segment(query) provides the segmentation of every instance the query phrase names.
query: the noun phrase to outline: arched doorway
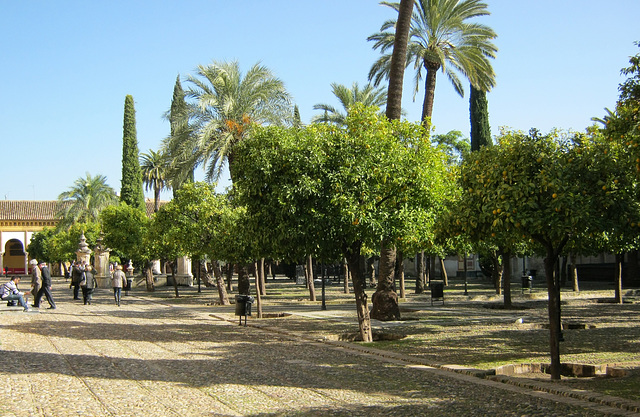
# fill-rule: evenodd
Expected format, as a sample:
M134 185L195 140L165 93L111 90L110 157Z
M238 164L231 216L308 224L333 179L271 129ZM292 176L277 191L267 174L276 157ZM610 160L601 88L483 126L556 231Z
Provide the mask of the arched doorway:
M19 239L9 239L5 245L3 264L7 271L7 275L20 274L26 274L25 267L25 259L26 255L23 244Z

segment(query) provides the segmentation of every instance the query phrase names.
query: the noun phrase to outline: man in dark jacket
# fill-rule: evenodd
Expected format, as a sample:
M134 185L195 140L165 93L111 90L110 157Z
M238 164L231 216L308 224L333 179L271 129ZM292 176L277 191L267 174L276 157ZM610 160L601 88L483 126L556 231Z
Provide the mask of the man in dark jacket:
M49 309L55 309L56 305L51 294L52 284L51 276L48 268L44 262L40 262L39 266L42 276L42 285L36 296L34 300L33 307L39 308L41 298L44 295L50 305Z
M84 271L79 261L73 263L71 275L71 285L73 288L73 296L74 300L80 300L79 293L80 287L80 283L82 280L83 273Z

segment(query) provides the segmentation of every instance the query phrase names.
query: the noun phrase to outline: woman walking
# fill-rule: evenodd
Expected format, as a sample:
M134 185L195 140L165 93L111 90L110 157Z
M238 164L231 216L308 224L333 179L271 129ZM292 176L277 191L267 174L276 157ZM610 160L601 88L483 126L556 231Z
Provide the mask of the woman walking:
M94 273L91 265L87 264L80 283L81 290L83 295L84 305L91 305L92 297L93 292L96 285Z
M126 284L126 277L123 271L121 265L117 265L112 277L112 285L114 293L114 298L117 306L120 306L121 293L122 289Z

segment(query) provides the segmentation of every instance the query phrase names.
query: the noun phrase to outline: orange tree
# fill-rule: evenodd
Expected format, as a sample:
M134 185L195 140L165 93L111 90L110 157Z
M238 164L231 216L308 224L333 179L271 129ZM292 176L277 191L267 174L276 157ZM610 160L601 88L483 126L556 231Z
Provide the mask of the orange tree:
M135 207L132 207L125 203L122 203L118 205L108 206L100 212L100 222L102 226L104 234L104 245L121 254L121 258L130 259L134 262L144 264L147 291L155 291L154 283L152 271L152 260L158 259L158 255L154 252L156 248L151 245L145 243L149 228L150 220L144 211Z
M599 179L596 186L600 188L600 194L604 197L601 202L603 228L602 232L593 232L580 241L588 246L598 248L600 252L609 252L616 255L615 296L615 301L622 304L622 265L625 253L640 248L640 192L637 169L635 169L634 150L630 143L613 140L609 140L598 131L593 130L590 136L591 170L597 172Z
M176 254L185 254L200 259L208 257L212 265L220 302L224 305L229 304L228 297L220 265L220 261L234 262L251 260L248 255L243 252L252 246L244 244L243 236L238 229L240 224L236 220L235 211L241 210L233 207L226 195L216 194L214 185L198 182L185 184L177 191L174 199L160 208L153 221L151 229L155 231L155 239L165 247L177 247L172 251ZM235 239L230 239L229 235L234 235Z
M615 298L618 302L622 302L621 291L621 265L623 252L629 250L637 250L640 245L638 234L638 227L640 227L639 209L640 195L640 53L630 58L630 66L621 70L622 74L629 77L619 87L620 95L615 111L604 118L605 128L601 131L607 143L599 146L607 149L615 160L616 164L604 186L608 186L611 196L613 209L607 211L607 216L611 222L609 232L604 237L605 248L617 254L618 272ZM630 270L637 272L637 268L630 268Z
M417 218L415 211L437 211L446 187L444 157L424 139L424 129L418 124L387 120L377 114L377 109L356 105L349 110L346 127L314 125L301 129L266 128L257 129L253 137L240 144L236 156L236 174L233 191L239 202L246 205L249 217L263 223L258 239L278 257L288 256L294 258L310 254L326 258L342 256L347 258L352 276L361 336L366 342L372 339L362 255L363 247L377 247L382 240L393 242L404 233L406 221Z
M544 262L549 304L551 371L553 378L560 378L560 364L559 343L561 334L559 277L555 277L555 266L559 255L572 236L588 236L606 230L607 225L602 211L610 197L602 181L601 175L607 164L594 168L593 160L598 150L590 136L562 134L555 132L544 135L533 129L529 134L518 132L501 132L497 146L484 148L471 154L464 162L461 174L462 194L456 218L452 220L452 227L457 228L456 233L467 233L472 240L492 243L508 254L524 244L535 244L545 257Z

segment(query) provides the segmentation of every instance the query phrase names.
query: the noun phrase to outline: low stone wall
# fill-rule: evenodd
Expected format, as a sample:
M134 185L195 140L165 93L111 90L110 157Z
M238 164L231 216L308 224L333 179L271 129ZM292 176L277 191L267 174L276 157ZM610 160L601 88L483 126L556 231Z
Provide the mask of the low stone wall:
M561 375L565 376L578 377L611 376L619 377L627 375L624 369L612 367L607 365L595 365L583 364L561 363ZM518 364L506 365L499 367L495 370L496 375L515 376L522 374L541 373L550 373L550 364L546 363L531 363L527 364Z

